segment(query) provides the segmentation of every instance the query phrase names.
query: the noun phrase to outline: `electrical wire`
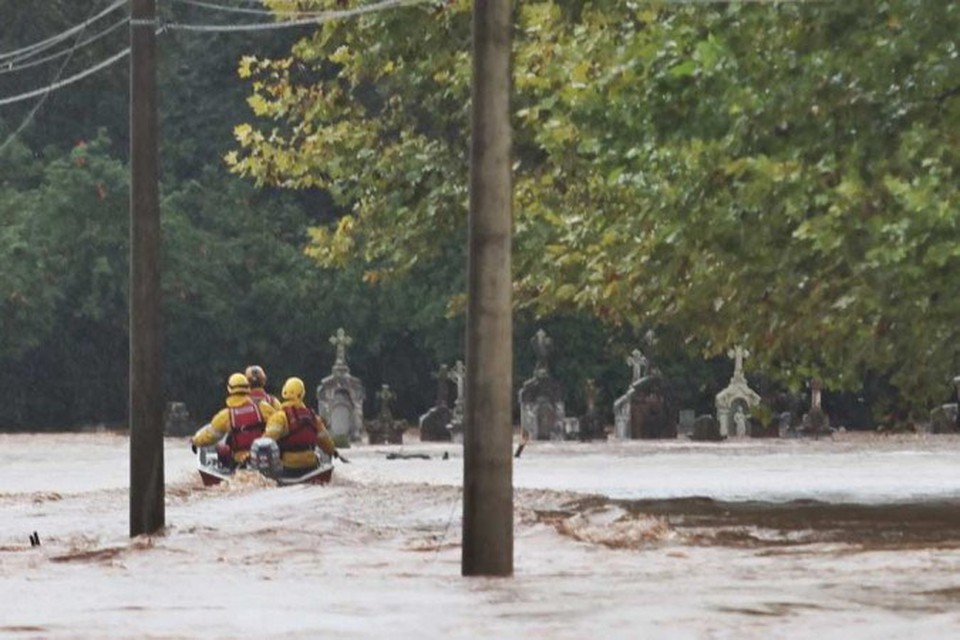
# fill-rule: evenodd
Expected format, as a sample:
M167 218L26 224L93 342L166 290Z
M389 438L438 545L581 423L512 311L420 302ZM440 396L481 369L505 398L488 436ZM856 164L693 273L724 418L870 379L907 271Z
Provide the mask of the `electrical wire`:
M325 12L309 11L274 11L267 9L257 9L224 5L211 2L205 2L201 0L171 0L180 4L195 6L201 8L230 13L235 13L250 14L264 16L299 16L303 17L314 16L321 16Z
M16 50L5 52L0 52L0 60L5 60L12 58L23 60L38 54L59 44L77 32L83 32L87 26L127 4L127 0L115 0L112 4L96 15L89 18L83 22L51 37Z
M13 73L49 62L65 55L72 55L75 50L93 43L103 38L129 22L129 18L125 17L124 18L93 36L79 43L73 48L60 51L50 55L17 65L17 60L12 60L6 63L0 63L0 75Z
M384 0L380 2L344 10L334 10L318 13L314 17L295 20L226 25L181 23L171 22L164 25L165 29L200 32L230 32L267 30L321 24L327 22L390 9L417 5L436 0Z
M210 32L245 31L269 29L319 24L324 22L397 8L430 2L435 0L384 0L377 3L346 10L328 11L308 19L280 22L262 23L239 25L207 25L167 23L157 29L158 34L168 30L176 30ZM103 61L65 79L56 81L47 86L21 94L0 99L0 107L32 98L72 84L116 62L130 53L129 47ZM77 32L75 28L69 31ZM83 24L89 24L89 20Z
M130 53L129 47L121 51L95 65L67 78L55 82L45 87L10 97L0 99L0 106L18 102L67 86L88 76L118 61Z
M81 45L81 41L87 25L90 21L88 20L80 29L72 47L69 51L66 58L58 69L53 79L53 83L49 85L43 90L41 98L27 114L21 123L6 139L0 146L0 152L1 154L24 129L32 122L35 115L45 102L67 66L72 58L74 53Z

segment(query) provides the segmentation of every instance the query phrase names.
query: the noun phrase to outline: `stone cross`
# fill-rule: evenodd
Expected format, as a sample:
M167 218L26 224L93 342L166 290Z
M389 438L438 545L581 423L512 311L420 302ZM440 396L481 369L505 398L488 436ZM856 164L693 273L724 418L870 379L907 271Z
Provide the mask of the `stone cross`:
M749 357L750 353L739 345L729 351L727 355L735 360L735 368L733 376L733 380L744 380L743 367L743 362L744 358Z
M331 336L329 340L336 348L336 357L334 366L345 367L346 365L346 347L352 344L353 340L347 335L342 327L337 329L336 336Z
M438 380L437 389L436 406L449 406L449 388L448 383L452 377L448 365L441 364L438 371L432 375Z
M536 356L536 362L533 374L537 377L546 377L548 374L548 366L547 361L552 348L552 341L543 329L539 329L536 334L531 340L532 347Z
M396 397L395 393L391 391L389 385L383 383L381 391L377 392L376 397L380 403L380 411L379 416L381 420L392 421L392 413L390 408L390 404Z
M456 382L457 390L457 396L456 403L462 406L464 389L465 375L465 367L462 361L458 360L452 371L452 376Z
M636 382L646 375L647 375L649 365L649 361L639 349L634 349L626 360L627 364L633 367L633 377L632 382Z
M586 380L585 391L587 410L588 413L593 413L595 409L595 401L597 392L597 388L594 379L591 378Z
M811 380L811 409L821 409L821 381L815 378Z

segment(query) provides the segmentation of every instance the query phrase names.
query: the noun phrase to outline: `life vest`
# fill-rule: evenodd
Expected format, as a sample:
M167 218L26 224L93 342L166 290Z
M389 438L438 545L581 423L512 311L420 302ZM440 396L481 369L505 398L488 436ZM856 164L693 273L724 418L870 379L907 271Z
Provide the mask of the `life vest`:
M233 450L249 450L254 441L264 433L265 422L257 403L251 402L240 406L228 408L231 428L230 437L230 443Z
M288 434L278 441L281 452L288 451L301 451L312 450L317 443L316 416L309 407L287 406L283 408L287 420Z
M251 388L249 392L250 397L253 402L256 403L263 401L271 405L276 405L277 401L275 397L268 393L262 388Z

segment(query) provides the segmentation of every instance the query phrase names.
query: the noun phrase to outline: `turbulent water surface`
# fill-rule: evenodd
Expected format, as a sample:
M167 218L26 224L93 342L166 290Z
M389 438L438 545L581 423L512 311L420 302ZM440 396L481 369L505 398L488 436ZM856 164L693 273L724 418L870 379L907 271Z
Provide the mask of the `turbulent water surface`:
M458 445L410 443L402 448L359 446L350 450L351 465L339 465L329 486L279 488L251 473L215 488L202 488L183 440L166 441L166 529L159 535L128 538L128 440L120 433L76 435L0 435L6 463L0 470L0 631L0 637L75 638L130 637L193 638L501 638L845 638L960 637L960 438L944 437L880 438L850 435L826 441L735 442L707 445L679 442L531 443L514 463L514 577L504 579L460 577L462 453ZM33 531L42 544L30 546Z

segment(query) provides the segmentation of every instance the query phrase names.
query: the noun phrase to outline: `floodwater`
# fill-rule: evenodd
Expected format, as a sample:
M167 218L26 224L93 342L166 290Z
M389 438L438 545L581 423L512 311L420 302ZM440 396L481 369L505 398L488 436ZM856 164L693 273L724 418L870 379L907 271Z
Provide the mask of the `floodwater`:
M589 497L567 504L559 514L569 517L605 507L617 507L624 510L624 517L640 518L657 517L688 544L753 548L806 545L820 543L838 543L854 545L861 549L914 549L921 548L960 549L960 500L907 503L872 504L831 503L814 500L793 500L786 502L743 501L735 502L698 497L657 500L612 500L604 498ZM545 520L554 519L559 513L546 515Z
M960 638L960 436L880 438L847 434L827 441L731 442L710 445L682 442L530 443L514 465L514 575L509 578L461 578L462 450L459 445L412 442L402 447L354 446L328 486L279 488L253 474L218 487L203 488L184 440L166 440L166 530L154 536L127 537L129 441L123 434L0 435L5 461L0 476L0 638L301 638L450 640L464 638L622 639L645 638L841 638L845 640L916 637ZM33 548L27 538L35 531L42 544Z

